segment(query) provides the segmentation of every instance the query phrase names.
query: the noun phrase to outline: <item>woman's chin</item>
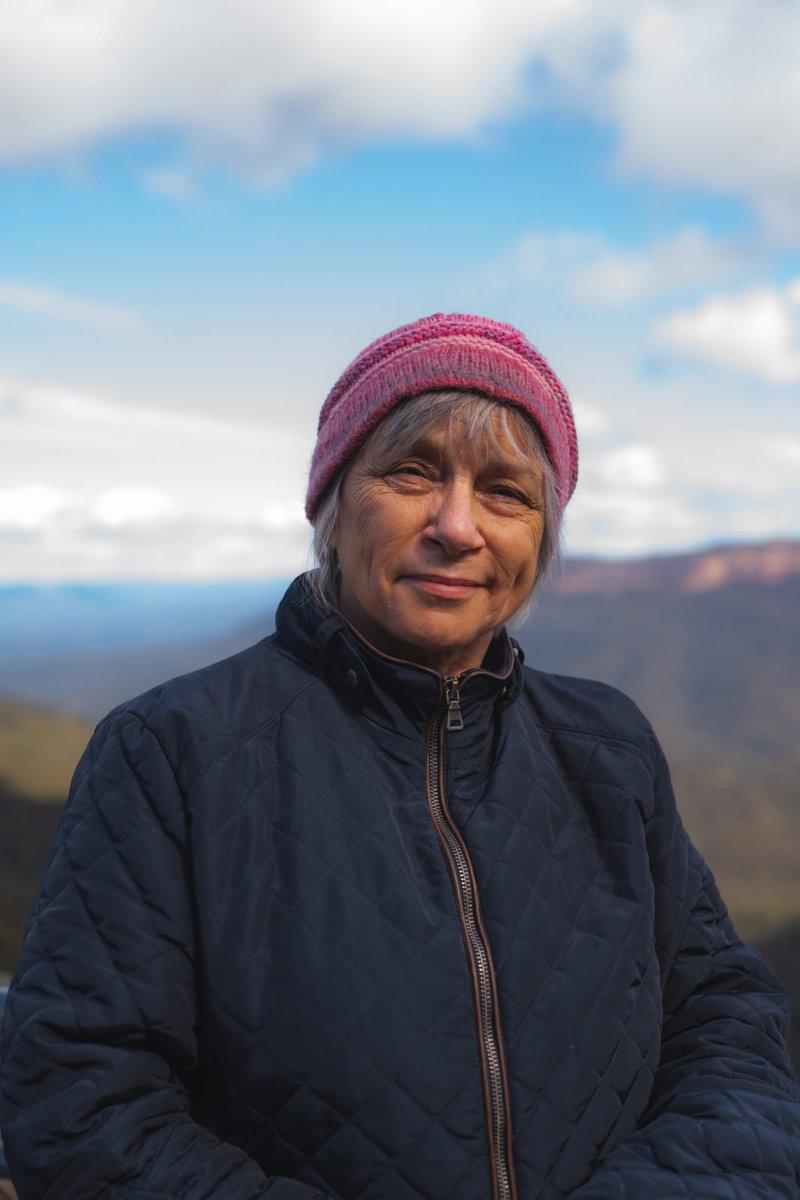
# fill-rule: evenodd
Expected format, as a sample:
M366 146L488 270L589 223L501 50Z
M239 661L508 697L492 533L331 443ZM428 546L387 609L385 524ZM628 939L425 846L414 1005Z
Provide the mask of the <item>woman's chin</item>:
M471 623L454 621L452 614L430 613L425 618L412 622L399 622L390 630L385 645L388 653L445 674L455 674L474 666L480 666L494 631ZM388 649L390 642L394 649Z

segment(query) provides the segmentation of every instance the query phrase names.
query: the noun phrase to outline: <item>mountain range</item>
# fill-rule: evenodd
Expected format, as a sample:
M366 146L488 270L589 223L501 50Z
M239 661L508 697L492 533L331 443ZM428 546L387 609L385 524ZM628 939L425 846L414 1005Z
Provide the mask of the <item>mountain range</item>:
M642 705L666 743L693 757L708 754L779 760L797 753L800 717L800 542L782 542L759 545L723 547L700 553L629 561L571 559L557 572L526 623L516 633L530 664L541 669L602 679L625 690ZM284 581L249 581L239 584L137 584L0 587L0 694L95 720L117 703L170 676L233 653L270 632Z

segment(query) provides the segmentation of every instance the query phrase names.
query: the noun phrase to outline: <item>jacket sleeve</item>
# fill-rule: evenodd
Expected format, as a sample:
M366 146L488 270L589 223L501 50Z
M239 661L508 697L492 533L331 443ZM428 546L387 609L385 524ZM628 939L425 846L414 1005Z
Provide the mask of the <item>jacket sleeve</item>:
M789 1008L783 989L758 953L738 940L710 872L688 838L677 814L666 765L660 752L656 778L656 802L650 833L651 860L656 900L656 927L662 971L663 1025L660 1063L655 1077L649 1108L637 1129L602 1160L589 1180L571 1194L570 1200L796 1200L800 1193L800 1099L784 1046Z
M25 1200L90 1200L115 1197L155 1200L217 1198L229 1200L325 1200L314 1186L268 1176L240 1148L220 1141L192 1119L192 1080L198 1065L195 995L195 948L187 810L173 771L152 731L134 714L124 710L106 719L96 732L78 768L28 930L4 1018L2 1130L13 1179Z

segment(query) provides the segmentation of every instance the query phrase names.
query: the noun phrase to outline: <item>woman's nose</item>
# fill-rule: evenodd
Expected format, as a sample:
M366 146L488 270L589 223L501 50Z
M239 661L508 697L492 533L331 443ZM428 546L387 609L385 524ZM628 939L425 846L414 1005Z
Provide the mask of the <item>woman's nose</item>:
M445 487L437 494L435 506L430 518L427 531L430 537L441 545L448 555L453 556L481 548L485 544L479 521L479 514L473 490L470 486L458 482Z

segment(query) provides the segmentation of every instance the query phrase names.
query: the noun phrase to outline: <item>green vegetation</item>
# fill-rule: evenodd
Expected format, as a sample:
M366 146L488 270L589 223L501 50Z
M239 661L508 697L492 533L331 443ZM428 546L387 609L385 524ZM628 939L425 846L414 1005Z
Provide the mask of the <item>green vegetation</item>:
M47 858L63 802L67 794L72 773L91 732L91 727L77 719L8 700L0 700L0 876L0 971L11 972L17 957L24 928Z
M800 777L800 761L791 760L778 764L730 765L709 760L685 762L672 753L672 774L676 795L688 831L712 869L740 936L756 943L773 937L790 921L800 921L800 872L798 868L798 848L800 844L800 807L797 781Z
M72 773L91 733L91 726L75 718L36 707L0 698L0 781L12 791L31 800L44 802L63 801L67 793Z

